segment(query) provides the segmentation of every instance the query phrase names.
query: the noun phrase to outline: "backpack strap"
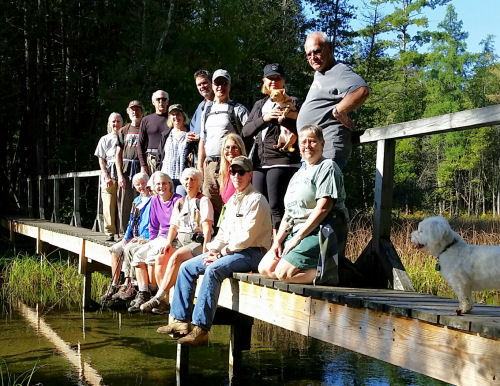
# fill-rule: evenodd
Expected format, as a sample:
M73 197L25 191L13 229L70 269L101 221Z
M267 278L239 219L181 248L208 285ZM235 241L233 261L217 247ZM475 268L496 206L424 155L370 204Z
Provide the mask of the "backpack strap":
M240 121L237 119L235 111L236 101L235 103L232 99L227 101L228 107L227 111L221 111L211 112L211 110L213 103L213 102L207 105L205 109L204 119L204 123L206 123L208 116L214 114L224 114L222 113L228 114L230 123L235 130L240 134L241 134L242 130L242 126Z

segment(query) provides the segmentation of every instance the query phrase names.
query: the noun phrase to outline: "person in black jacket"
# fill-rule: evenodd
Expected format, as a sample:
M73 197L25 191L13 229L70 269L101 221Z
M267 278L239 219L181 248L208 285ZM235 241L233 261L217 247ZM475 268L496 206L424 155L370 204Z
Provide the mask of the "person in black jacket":
M297 111L290 111L283 120L283 109L270 99L269 95L271 91L284 88L285 84L284 71L281 65L277 63L271 63L264 67L262 91L266 96L254 104L247 121L243 127L242 133L245 138L254 137L255 143L250 155L254 165L252 185L268 199L271 209L273 228L273 233L276 233L284 213L283 198L292 175L297 171L300 165L300 155L296 145L294 151L284 151L276 148L282 125L293 133L297 135L296 121ZM299 108L297 98L292 97L296 109Z

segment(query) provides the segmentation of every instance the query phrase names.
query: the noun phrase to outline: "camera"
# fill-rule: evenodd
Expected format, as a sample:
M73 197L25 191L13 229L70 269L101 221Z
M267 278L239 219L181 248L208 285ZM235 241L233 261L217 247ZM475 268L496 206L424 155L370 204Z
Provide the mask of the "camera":
M204 237L202 233L198 232L192 234L192 241L193 241L197 243L203 244L204 240Z

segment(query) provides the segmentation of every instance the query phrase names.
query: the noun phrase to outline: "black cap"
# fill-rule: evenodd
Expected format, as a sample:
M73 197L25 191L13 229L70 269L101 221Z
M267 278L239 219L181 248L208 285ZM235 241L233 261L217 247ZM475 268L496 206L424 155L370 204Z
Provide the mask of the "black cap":
M267 64L264 68L264 75L262 76L267 77L273 75L278 75L282 77L284 77L284 71L282 66L278 63L273 63L271 64Z

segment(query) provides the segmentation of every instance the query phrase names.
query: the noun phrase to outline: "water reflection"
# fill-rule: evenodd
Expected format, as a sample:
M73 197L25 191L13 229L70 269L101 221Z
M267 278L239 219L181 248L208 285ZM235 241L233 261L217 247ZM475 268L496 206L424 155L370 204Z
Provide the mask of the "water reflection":
M44 316L46 323L86 362L100 374L105 385L171 385L176 383L175 369L176 347L175 341L155 332L158 327L167 323L167 317L161 316L120 313L110 311L85 313L53 310ZM430 378L333 346L256 321L253 329L251 350L243 352L243 367L241 373L234 378L232 384L265 385L283 384L288 385L344 385L443 384ZM59 355L52 343L29 326L17 311L2 315L2 325L0 329L0 356L6 363L11 374L18 374L31 368L37 363L39 367L33 376L32 383L40 382L45 385L80 384L78 374L64 358ZM214 326L211 333L209 346L190 350L189 373L185 384L198 384L202 378L204 385L229 385L228 366L229 326Z

